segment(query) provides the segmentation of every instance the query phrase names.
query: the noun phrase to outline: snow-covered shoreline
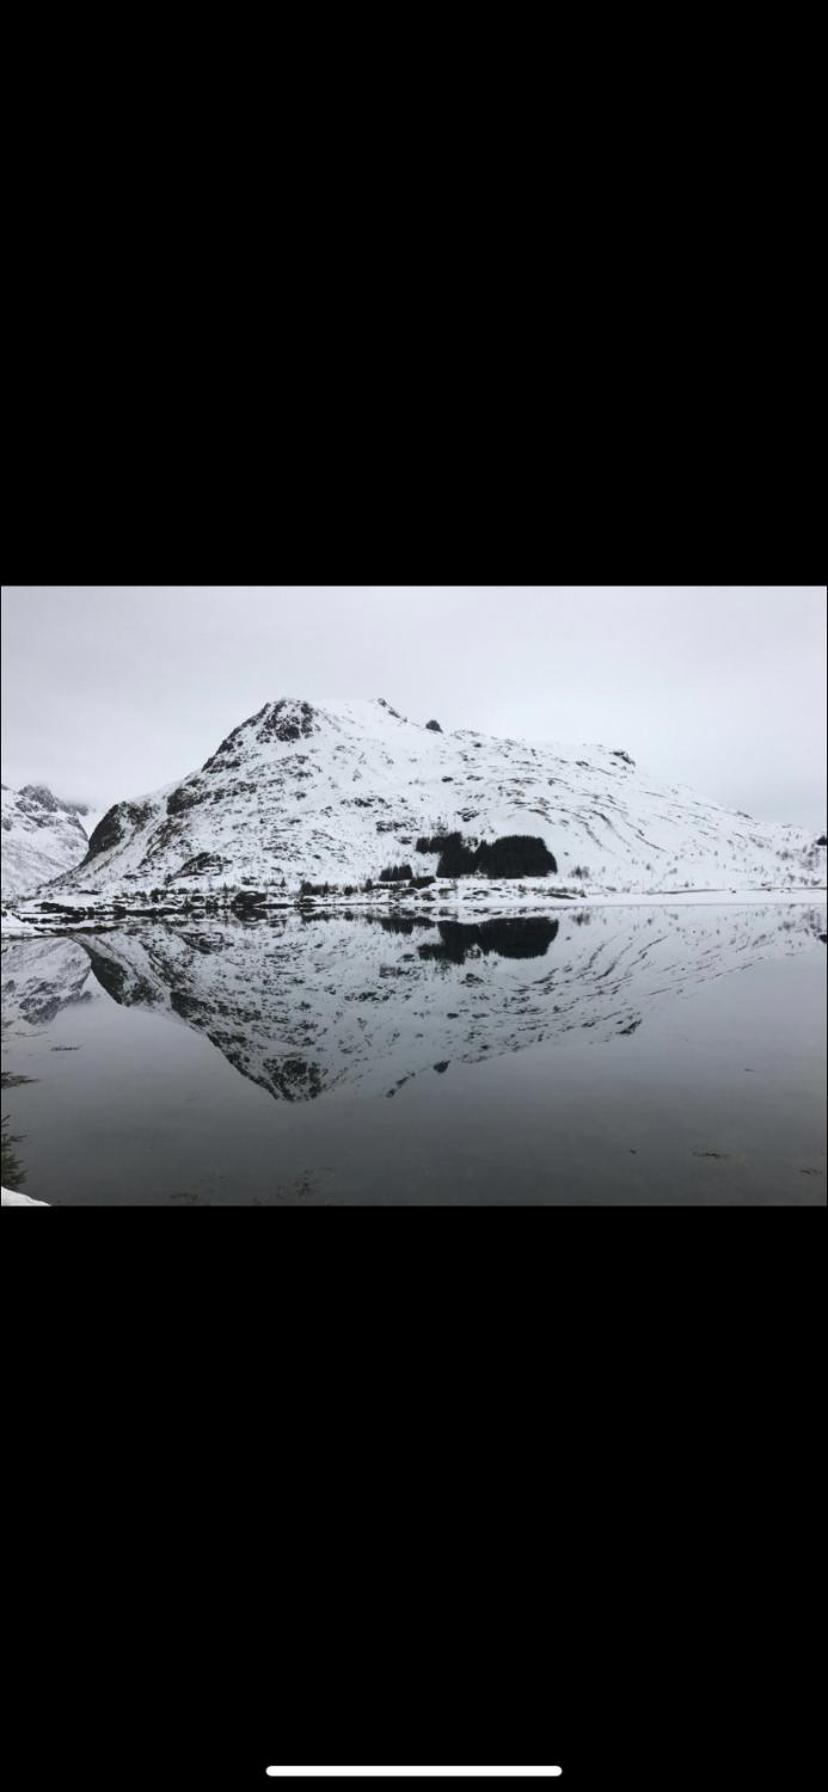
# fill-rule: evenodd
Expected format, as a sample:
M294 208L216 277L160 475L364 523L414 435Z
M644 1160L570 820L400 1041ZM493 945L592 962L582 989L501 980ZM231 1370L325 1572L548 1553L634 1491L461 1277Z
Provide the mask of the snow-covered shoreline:
M416 914L425 916L486 914L492 917L531 913L548 914L567 909L637 907L670 908L689 906L767 906L824 905L828 900L828 887L822 885L769 889L760 887L658 890L654 891L597 890L580 892L564 890L551 879L526 880L520 883L484 883L466 879L434 885L428 897L398 884L355 895L331 888L327 895L263 901L261 906L240 918L247 924L302 913L334 913L355 918ZM175 902L149 914L145 906L131 908L129 902L103 904L94 910L68 900L58 920L31 901L0 915L0 933L5 939L104 931L114 926L150 924L241 919L225 908L213 910L197 899Z
M1 1195L1 1206L49 1205L47 1203L36 1200L21 1193L2 1188Z
M685 891L646 893L600 893L583 899L579 906L657 906L668 907L696 904L753 906L769 904L783 906L798 904L818 904L828 900L828 886L816 886L793 890L769 890L762 889Z

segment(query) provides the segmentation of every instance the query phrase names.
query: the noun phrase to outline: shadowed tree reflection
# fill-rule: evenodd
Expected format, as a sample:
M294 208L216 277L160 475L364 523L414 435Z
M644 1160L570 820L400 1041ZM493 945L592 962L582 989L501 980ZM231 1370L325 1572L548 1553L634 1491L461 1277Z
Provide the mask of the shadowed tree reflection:
M558 934L559 923L542 918L519 918L515 919L497 919L475 925L453 922L439 922L440 943L426 943L418 948L420 958L462 964L468 953L474 949L485 954L493 953L506 958L523 959L542 957Z

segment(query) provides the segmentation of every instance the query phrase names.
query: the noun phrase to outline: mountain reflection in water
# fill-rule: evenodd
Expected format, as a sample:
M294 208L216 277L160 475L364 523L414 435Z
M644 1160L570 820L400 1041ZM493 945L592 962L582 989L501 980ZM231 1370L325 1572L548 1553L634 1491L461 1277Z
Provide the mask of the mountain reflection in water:
M4 1177L51 1204L722 1204L825 1204L825 908L599 907L494 921L481 911L462 922L438 903L414 915L281 914L277 919L167 925L151 920L78 934L2 940Z
M282 1102L307 1102L337 1091L392 1095L417 1074L459 1062L472 1063L572 1035L624 1042L639 1030L656 1004L689 994L703 981L727 976L762 959L797 952L821 936L825 917L816 908L714 909L692 906L681 909L622 908L464 923L446 918L382 916L369 921L330 916L175 927L157 923L68 937L7 941L3 947L4 1028L27 1027L52 1019L68 1004L89 999L89 971L116 1004L166 1013L206 1036L234 1068Z

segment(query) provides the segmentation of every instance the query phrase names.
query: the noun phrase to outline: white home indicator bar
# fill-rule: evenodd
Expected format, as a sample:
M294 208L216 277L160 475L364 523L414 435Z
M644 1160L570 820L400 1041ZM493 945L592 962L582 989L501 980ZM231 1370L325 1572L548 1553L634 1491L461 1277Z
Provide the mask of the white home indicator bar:
M479 1778L484 1777L496 1779L560 1777L563 1772L561 1766L443 1766L439 1767L417 1766L382 1767L378 1766L307 1766L274 1766L267 1767L267 1775L276 1778L375 1778L398 1777L421 1778Z

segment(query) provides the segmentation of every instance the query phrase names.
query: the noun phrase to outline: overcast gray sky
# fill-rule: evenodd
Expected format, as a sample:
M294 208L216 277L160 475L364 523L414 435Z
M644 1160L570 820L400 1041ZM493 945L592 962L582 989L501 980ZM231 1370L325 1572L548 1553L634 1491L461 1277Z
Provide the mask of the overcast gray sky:
M687 782L702 794L765 819L791 821L821 832L826 819L826 588L246 588L8 588L2 592L2 773L4 783L46 782L61 796L99 808L172 782L198 767L233 727L272 698L384 697L411 720L439 719L445 730L469 726L495 734L623 747L665 782Z

